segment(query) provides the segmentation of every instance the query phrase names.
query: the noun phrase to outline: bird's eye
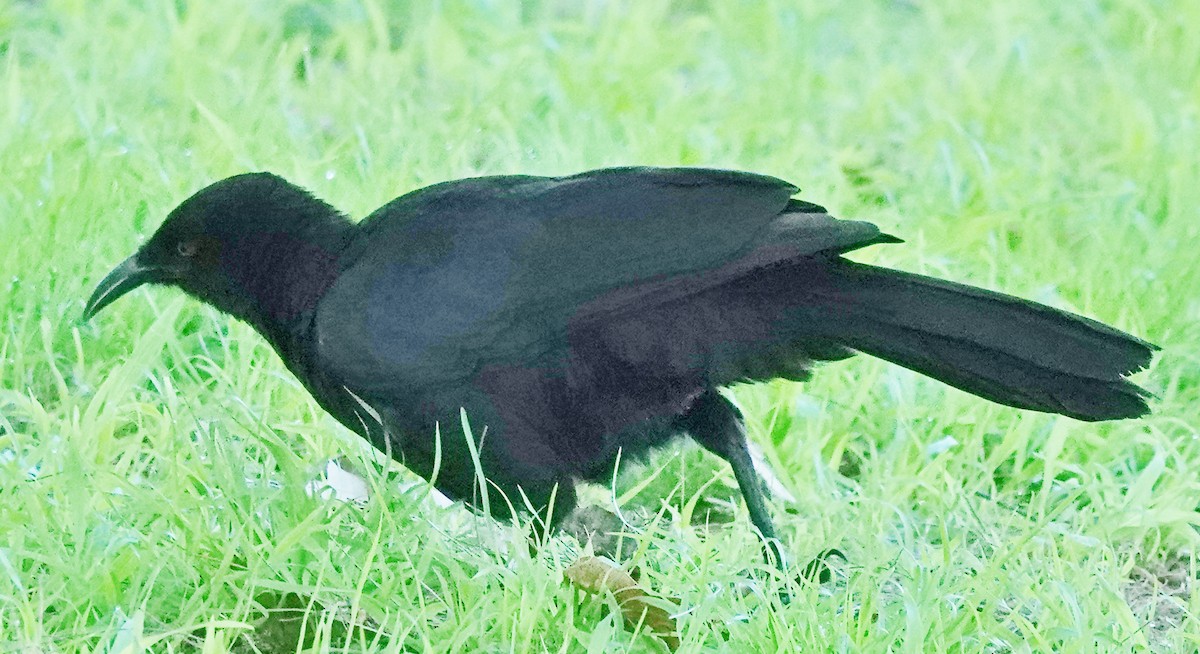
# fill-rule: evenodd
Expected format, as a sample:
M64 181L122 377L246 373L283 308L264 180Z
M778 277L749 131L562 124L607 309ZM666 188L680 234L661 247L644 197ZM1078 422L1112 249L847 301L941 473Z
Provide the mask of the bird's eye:
M176 247L177 254L185 258L189 258L195 255L197 247L194 241L180 241Z

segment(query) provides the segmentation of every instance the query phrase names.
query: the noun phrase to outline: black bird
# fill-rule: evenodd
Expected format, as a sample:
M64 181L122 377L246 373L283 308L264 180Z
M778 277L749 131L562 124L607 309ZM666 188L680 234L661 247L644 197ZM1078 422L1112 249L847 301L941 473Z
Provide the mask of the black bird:
M1147 413L1147 393L1124 377L1147 366L1156 347L1104 324L1026 300L946 281L848 261L842 254L872 244L901 242L869 223L834 219L820 206L792 197L799 189L779 179L732 170L633 168L603 169L566 177L492 176L436 184L396 198L357 224L304 190L271 173L243 174L217 182L179 204L145 245L103 279L85 307L85 320L144 282L172 285L256 327L325 411L455 499L471 502L478 490L472 448L492 489L489 512L502 519L525 507L536 510L548 529L575 506L575 481L608 479L619 452L634 457L685 433L731 464L754 525L774 549L775 531L748 450L741 414L718 390L739 381L808 378L814 362L842 359L864 351L997 403L1090 421L1132 418ZM472 424L472 444L460 426L460 407Z

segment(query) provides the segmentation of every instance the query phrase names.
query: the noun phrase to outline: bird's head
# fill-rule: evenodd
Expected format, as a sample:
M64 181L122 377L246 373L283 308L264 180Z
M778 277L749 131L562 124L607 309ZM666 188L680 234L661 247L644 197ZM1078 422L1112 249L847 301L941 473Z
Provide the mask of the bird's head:
M126 293L145 284L173 285L217 308L254 324L262 323L261 317L294 313L316 287L325 284L351 224L342 214L302 189L271 173L250 173L227 178L202 189L176 207L146 243L112 271L98 285L87 304L83 316L86 321Z

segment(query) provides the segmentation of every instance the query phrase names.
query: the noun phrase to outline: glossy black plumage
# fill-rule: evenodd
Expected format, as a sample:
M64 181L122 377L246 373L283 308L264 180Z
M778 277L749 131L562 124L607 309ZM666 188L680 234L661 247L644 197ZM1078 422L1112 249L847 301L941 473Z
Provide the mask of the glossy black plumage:
M518 176L486 177L439 184L398 197L357 224L273 174L242 175L215 183L178 206L148 243L100 285L86 311L88 317L140 282L172 284L257 327L325 410L427 479L434 470L436 424L441 432L441 461L436 486L451 497L472 501L477 480L459 420L459 407L467 410L485 474L513 505L546 509L554 494L554 517L559 519L573 506L575 480L606 480L619 450L628 458L686 432L732 464L756 525L766 537L774 534L746 449L739 413L716 390L737 381L807 378L813 361L841 359L860 351L887 359L996 402L1088 420L1135 417L1146 412L1145 393L1124 376L1149 364L1154 346L1097 322L999 293L847 261L839 255L870 244L899 242L868 223L833 219L821 207L793 198L796 187L765 175L702 169L620 168L558 178ZM508 516L508 503L491 499L492 514Z

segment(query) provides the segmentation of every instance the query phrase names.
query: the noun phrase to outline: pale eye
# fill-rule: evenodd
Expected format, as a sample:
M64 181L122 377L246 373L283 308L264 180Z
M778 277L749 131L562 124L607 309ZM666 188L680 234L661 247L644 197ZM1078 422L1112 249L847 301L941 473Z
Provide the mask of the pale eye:
M194 241L180 241L176 247L177 254L185 258L189 258L195 255L197 247Z

